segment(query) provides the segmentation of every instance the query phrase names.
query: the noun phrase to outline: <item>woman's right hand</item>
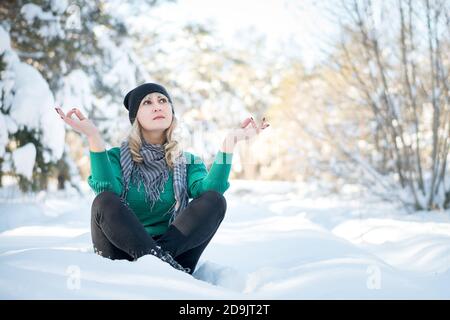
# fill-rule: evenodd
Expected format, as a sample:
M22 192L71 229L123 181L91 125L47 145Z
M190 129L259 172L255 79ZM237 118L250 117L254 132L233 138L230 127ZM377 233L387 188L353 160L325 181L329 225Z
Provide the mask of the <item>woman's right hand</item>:
M66 115L59 107L55 107L56 112L60 115L64 122L66 123L76 131L79 133L85 134L88 138L98 133L98 130L92 121L91 121L82 114L81 111L76 108L71 109ZM74 113L78 118L72 119L71 117Z

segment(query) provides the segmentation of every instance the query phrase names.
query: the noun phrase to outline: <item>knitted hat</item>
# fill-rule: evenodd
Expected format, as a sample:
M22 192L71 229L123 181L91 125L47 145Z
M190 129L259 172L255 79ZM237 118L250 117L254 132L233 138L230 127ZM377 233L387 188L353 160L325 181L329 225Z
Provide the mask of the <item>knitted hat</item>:
M170 96L164 87L158 84L154 83L145 83L140 85L127 93L124 99L123 103L125 107L129 112L129 120L132 125L135 119L141 102L144 97L150 93L157 92L161 93L167 97L169 101L172 106L172 114L174 114L174 111L171 98Z

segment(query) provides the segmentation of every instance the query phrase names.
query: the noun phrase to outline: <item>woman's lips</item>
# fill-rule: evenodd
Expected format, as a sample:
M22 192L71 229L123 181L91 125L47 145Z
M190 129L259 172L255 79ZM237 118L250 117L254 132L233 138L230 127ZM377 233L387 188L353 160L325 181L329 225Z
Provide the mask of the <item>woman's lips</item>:
M158 116L154 118L153 119L153 120L162 119L166 118L163 116Z

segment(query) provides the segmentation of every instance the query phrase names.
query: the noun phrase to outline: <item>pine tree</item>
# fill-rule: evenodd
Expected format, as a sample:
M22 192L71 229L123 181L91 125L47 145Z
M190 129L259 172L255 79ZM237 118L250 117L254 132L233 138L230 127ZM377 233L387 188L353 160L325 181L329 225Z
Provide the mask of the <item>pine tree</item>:
M120 107L123 92L140 80L138 69L126 53L119 62L115 52L128 52L130 40L125 24L106 9L104 1L96 0L61 1L47 0L35 0L31 1L3 1L0 5L0 24L10 35L11 46L18 58L38 70L48 84L58 104L71 95L89 102L79 107L89 118L101 122L115 116L113 111ZM64 185L64 179L69 177L66 152L60 158L49 162L44 155L45 142L39 140L41 136L38 129L23 126L19 123L20 130L9 135L8 139L16 149L28 141L34 142L36 150L36 162L33 172L33 182L21 177L20 184L22 190L37 190L46 188L48 179L53 171L59 179L59 186ZM1 114L9 115L10 107L2 95ZM7 92L8 88L2 87L2 93L10 98L15 95L14 86ZM105 122L104 126L99 125L106 141L110 140L106 129L109 125ZM84 97L78 97L79 92L73 93L73 87L83 87L87 88L83 93ZM4 57L0 55L0 71L4 71L6 67ZM123 74L117 64L129 66L129 72ZM150 6L154 5L155 1L139 2ZM66 108L73 107L69 98ZM8 76L2 73L0 83ZM0 163L6 160L0 155ZM15 150L9 149L10 154ZM61 165L60 160L66 163ZM13 78L9 83L14 83ZM49 108L53 109L53 104Z

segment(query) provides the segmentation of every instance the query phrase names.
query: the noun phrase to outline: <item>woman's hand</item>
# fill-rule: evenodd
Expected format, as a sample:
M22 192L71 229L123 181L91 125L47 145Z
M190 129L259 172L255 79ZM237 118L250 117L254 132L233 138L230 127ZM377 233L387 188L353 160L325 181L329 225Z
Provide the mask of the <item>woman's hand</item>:
M57 113L61 116L61 119L76 131L85 135L88 137L91 137L98 134L98 130L92 121L91 121L82 114L81 111L76 108L71 109L66 115L60 108L56 107L55 109ZM72 114L75 114L78 119L71 119Z
M223 152L232 153L235 146L239 141L244 140L249 140L253 137L256 136L270 125L264 117L259 125L256 122L252 117L248 117L241 123L241 127L236 129L231 130L225 139L221 151Z

